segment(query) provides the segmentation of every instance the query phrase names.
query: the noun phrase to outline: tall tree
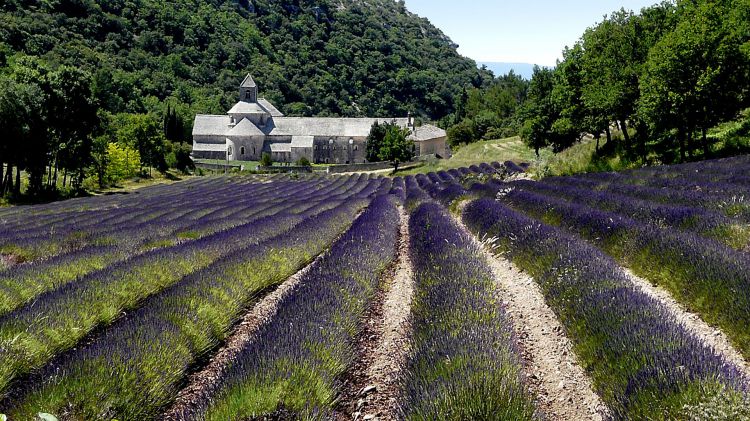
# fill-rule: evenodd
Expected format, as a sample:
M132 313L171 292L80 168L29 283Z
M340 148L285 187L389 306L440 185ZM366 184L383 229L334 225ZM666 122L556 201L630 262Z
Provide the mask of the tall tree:
M98 125L98 107L92 93L92 79L90 74L78 68L67 66L62 66L49 74L49 80L51 92L48 104L49 121L56 139L53 149L55 175L60 168L72 172L72 179L74 187L80 188L83 182L86 167L91 164L92 154L92 135ZM53 178L53 183L56 183L56 174Z
M382 161L388 161L392 163L396 172L400 163L407 162L414 157L414 142L408 139L410 131L395 124L389 124L379 152L379 159Z
M672 130L676 131L680 155L683 160L694 152L696 138L700 138L700 146L705 156L711 152L706 134L708 129L721 121L734 117L743 105L743 96L747 89L747 54L742 52L743 40L737 36L732 21L726 19L734 8L747 7L747 1L737 1L708 1L683 4L682 19L675 29L661 39L651 51L640 86L641 94L640 113L655 135L665 136Z
M582 98L587 108L593 113L595 121L617 122L622 130L626 148L632 147L628 125L636 117L637 104L640 94L639 79L651 48L674 24L675 7L672 2L665 1L654 6L643 9L639 15L623 9L614 13L596 26L587 30L583 35L581 41L584 52L581 62L582 84Z
M520 112L523 123L521 130L521 138L527 146L534 149L538 157L540 149L553 144L554 140L552 126L559 116L552 99L552 95L554 88L554 70L536 66L528 89L527 100Z
M382 124L376 121L372 126L367 138L366 149L366 160L369 162L377 162L380 160L379 153L389 126L387 124Z

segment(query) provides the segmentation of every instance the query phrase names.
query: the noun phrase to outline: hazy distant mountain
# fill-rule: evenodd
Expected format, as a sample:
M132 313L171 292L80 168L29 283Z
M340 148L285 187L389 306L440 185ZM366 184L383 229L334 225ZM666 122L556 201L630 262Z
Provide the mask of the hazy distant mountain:
M524 63L491 62L478 62L479 66L485 65L490 70L494 73L496 77L507 74L511 69L515 73L527 79L531 79L533 72L534 64Z

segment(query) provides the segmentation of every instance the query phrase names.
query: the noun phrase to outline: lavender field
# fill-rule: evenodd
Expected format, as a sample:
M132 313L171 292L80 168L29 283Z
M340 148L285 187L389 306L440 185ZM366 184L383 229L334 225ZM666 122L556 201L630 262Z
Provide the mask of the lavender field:
M414 420L608 420L750 420L750 160L750 156L727 159L628 171L530 180L523 164L492 163L410 177L237 176L200 178L165 186L151 186L127 195L91 197L43 205L0 208L0 420L247 420L251 419Z

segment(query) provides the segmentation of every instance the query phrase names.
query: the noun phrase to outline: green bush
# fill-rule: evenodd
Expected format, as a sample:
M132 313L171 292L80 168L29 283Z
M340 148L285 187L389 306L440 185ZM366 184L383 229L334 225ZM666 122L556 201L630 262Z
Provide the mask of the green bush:
M310 161L305 157L303 156L297 161L296 161L295 165L301 167L310 167L311 165Z
M263 153L261 158L260 165L264 167L269 167L273 165L273 161L270 154L268 153Z

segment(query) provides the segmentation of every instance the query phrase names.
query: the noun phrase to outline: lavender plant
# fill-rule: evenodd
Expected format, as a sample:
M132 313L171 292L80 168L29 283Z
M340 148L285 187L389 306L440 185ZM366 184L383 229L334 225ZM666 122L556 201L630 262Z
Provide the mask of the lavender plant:
M617 419L646 419L661 420L685 418L684 408L715 400L716 395L723 396L724 408L729 413L737 409L733 405L741 405L747 395L747 379L742 377L737 367L724 360L676 321L664 307L635 287L613 260L591 245L558 229L540 223L490 199L481 199L467 204L462 218L477 235L492 236L498 239L499 251L533 276L542 289L546 301L564 325L582 365L591 375L595 388Z
M354 338L359 330L362 317L378 287L380 276L394 260L397 235L398 215L394 199L381 196L355 221L351 229L335 243L324 259L304 276L299 287L283 300L275 317L261 328L256 340L243 349L224 378L220 380L220 390L202 416L208 420L220 420L270 416L285 411L301 418L321 417L330 410L338 393L339 379L354 358Z
M404 397L402 404L403 417L410 420L533 419L535 411L532 398L525 389L522 381L520 355L510 322L498 296L489 267L477 248L440 205L426 201L417 207L410 215L411 254L415 272L416 291L412 309L414 335L412 349L403 381Z
M730 248L719 242L689 233L647 225L619 215L589 208L583 205L535 193L512 190L503 197L505 201L515 207L538 217L546 222L561 226L595 243L636 273L669 290L675 299L683 303L691 310L700 314L704 320L721 328L745 357L750 356L750 255Z
M160 291L187 275L203 268L222 257L248 245L282 234L301 221L314 214L292 214L262 215L236 228L172 247L153 251L93 273L77 281L40 295L33 303L0 317L0 393L4 392L12 380L34 368L42 365L56 354L74 346L94 328L108 325L124 310L136 308L143 299ZM367 186L368 180L363 180L349 186L343 185L352 197ZM325 200L334 203L338 195L328 195ZM319 211L327 210L323 206Z
M359 200L354 200L306 219L286 234L236 251L204 269L186 277L163 292L147 300L143 307L127 318L117 323L84 348L67 354L64 359L46 367L28 392L14 400L10 413L14 418L23 419L43 409L58 413L65 411L72 416L87 419L101 418L101 414L122 419L156 419L163 408L174 398L190 368L225 339L230 329L246 307L270 287L289 277L321 252L347 227L356 213L365 203Z

